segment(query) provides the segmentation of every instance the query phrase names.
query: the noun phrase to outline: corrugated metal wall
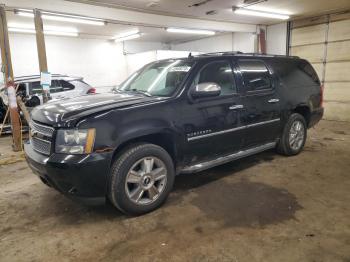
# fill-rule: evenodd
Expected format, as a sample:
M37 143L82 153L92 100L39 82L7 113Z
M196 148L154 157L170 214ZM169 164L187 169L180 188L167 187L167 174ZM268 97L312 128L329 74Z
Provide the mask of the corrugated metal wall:
M310 61L313 65L325 87L324 95L325 119L335 120L350 121L350 12L346 12L339 14L333 14L315 18L293 21L292 23L290 43L290 54L302 57Z

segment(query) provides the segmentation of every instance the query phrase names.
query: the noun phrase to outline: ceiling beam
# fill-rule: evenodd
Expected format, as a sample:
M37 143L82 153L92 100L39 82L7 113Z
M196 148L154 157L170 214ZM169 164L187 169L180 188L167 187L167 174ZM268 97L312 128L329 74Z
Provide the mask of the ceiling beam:
M205 20L193 18L188 18L155 14L141 12L130 10L111 8L74 2L70 2L61 0L1 0L7 7L18 8L39 9L47 11L71 14L98 18L129 24L137 24L146 26L167 27L192 28L193 29L202 29L218 31L237 32L256 32L256 25L240 23L215 21Z

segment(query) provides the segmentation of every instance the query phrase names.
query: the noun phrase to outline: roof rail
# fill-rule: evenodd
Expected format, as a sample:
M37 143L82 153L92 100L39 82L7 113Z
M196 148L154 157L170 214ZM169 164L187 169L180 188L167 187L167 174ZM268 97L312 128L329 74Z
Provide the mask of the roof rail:
M243 52L239 51L226 51L222 52L213 52L196 55L199 56L206 56L221 55L231 55L240 54L244 54Z
M243 53L242 55L252 56L256 56L271 57L281 57L296 58L301 58L298 56L282 55L273 54L259 53Z
M270 54L254 53L246 53L239 51L230 51L228 52L216 52L206 53L198 55L196 55L200 57L203 56L209 56L222 55L220 56L227 55L231 55L248 56L253 56L270 57L280 57L297 58L301 58L297 56L281 55Z
M30 79L39 78L42 76L40 75L25 75L27 76L22 76L14 77L14 81L15 80ZM68 77L68 75L64 74L51 74L52 77Z

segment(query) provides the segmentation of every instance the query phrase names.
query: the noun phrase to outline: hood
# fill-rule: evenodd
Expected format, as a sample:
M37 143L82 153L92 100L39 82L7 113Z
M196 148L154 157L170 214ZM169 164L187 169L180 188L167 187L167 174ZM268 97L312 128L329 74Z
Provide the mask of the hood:
M142 95L125 93L121 94L113 93L102 94L86 95L71 99L64 99L56 101L52 101L38 107L34 108L31 114L33 120L39 122L53 126L58 127L67 125L67 122L71 122L82 118L91 114L98 113L106 110L122 108L134 105L160 100L162 98L156 97L146 97Z

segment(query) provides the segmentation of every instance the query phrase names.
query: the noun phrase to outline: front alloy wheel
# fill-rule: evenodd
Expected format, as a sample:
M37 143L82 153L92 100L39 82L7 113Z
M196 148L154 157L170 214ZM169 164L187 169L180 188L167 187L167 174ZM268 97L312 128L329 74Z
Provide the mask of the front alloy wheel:
M109 195L112 204L125 213L133 215L140 215L151 211L157 208L164 203L172 188L175 174L173 161L168 152L161 147L153 144L139 143L129 146L120 152L112 166Z
M155 201L161 194L164 191L167 179L167 171L164 162L158 158L154 157L145 157L135 163L130 169L127 175L126 180L125 187L126 193L129 199L136 204L149 204Z

